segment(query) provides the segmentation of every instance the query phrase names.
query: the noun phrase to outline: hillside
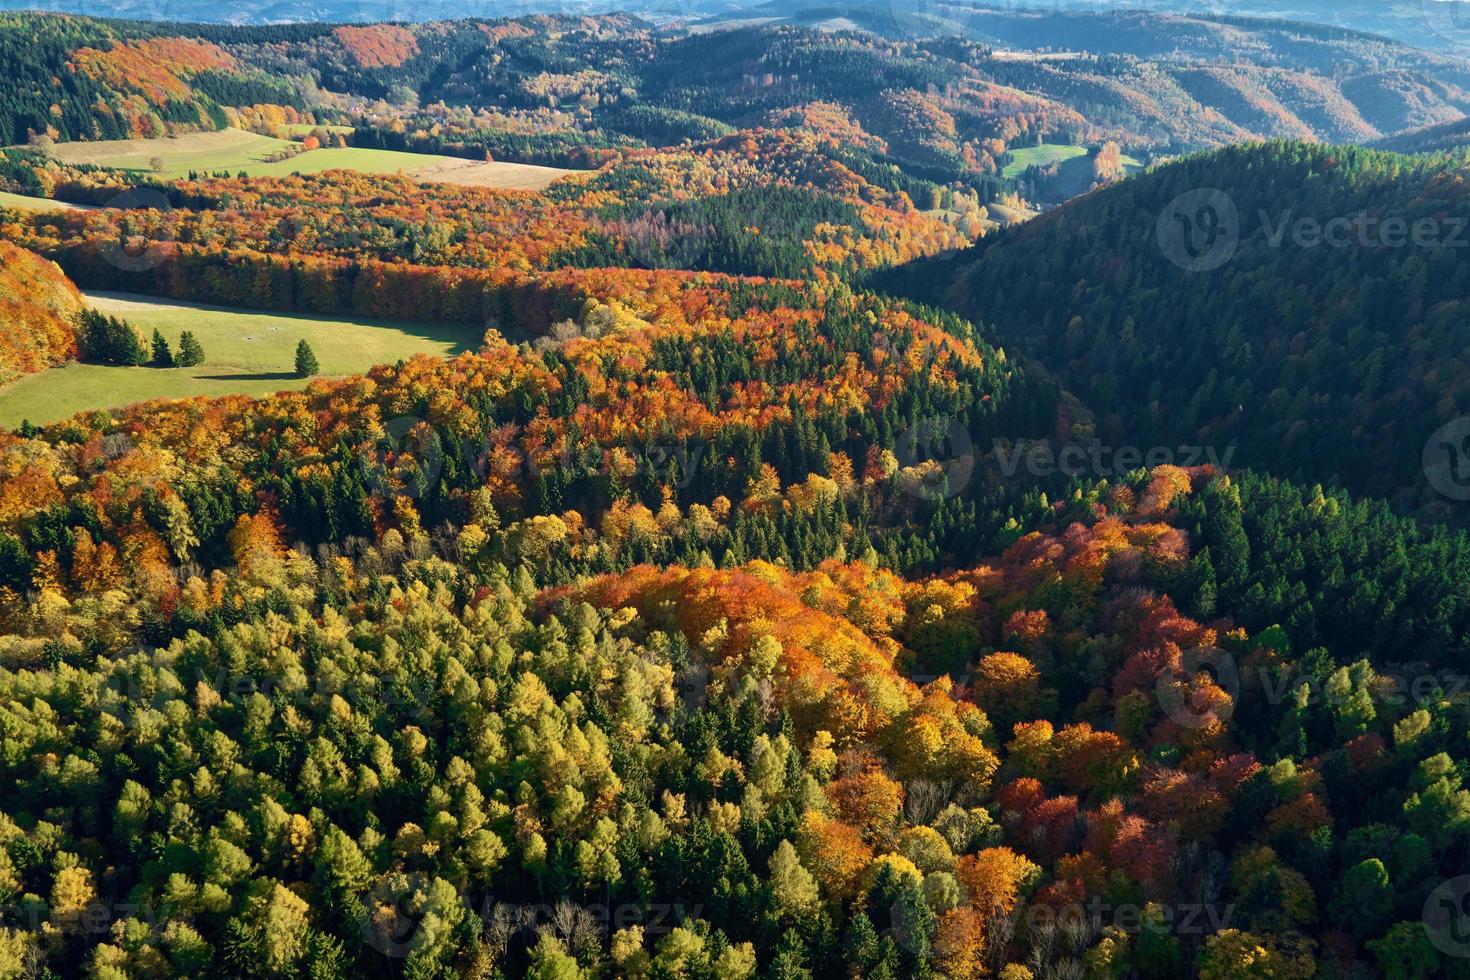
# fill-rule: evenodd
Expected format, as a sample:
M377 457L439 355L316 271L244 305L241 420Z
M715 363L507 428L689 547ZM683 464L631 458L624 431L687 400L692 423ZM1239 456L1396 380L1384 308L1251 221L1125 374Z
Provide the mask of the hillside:
M54 263L4 241L0 241L0 384L8 383L21 375L37 372L75 357L77 352L77 321L82 309L81 297L76 287Z
M99 140L235 126L291 141L318 137L363 149L404 151L592 169L633 148L707 141L739 131L807 126L839 147L854 170L899 165L909 177L971 187L988 204L1012 188L998 175L1006 150L1042 140L1093 148L1110 139L1143 158L1264 136L1359 142L1462 118L1470 107L1470 63L1367 35L1303 25L1137 13L1100 14L985 11L966 21L966 30L892 39L876 33L774 24L737 26L710 32L655 25L628 15L331 27L315 24L256 27L150 24L10 15L0 18L0 41L18 70L0 83L0 142ZM39 98L40 80L57 74L68 80L52 103ZM223 159L212 169L236 172L244 164Z
M1373 144L1374 148L1401 153L1428 153L1458 150L1470 144L1470 119L1462 119L1414 130L1381 140Z
M469 267L459 284L501 280L530 270L596 266L679 267L772 276L826 276L886 266L965 245L993 227L974 190L946 188L891 172L874 172L875 184L810 135L784 130L738 133L706 143L622 155L599 171L553 184L540 192L512 191L335 170L314 174L256 178L214 177L147 186L146 192L178 206L141 211L23 213L4 233L59 260L88 288L125 289L226 304L249 305L254 281L246 266L286 262L267 306L414 318L415 310L438 313L437 293L370 292L350 288L357 274L339 268L371 261L390 268ZM99 176L18 164L17 170L32 181L82 185ZM143 262L116 262L116 241L123 235ZM909 192L948 207L936 214L918 210ZM307 288L336 265L337 287ZM219 269L211 276L179 275L190 264ZM448 319L466 319L463 304Z
M1169 466L1046 495L995 481L968 456L916 460L902 433L937 413L979 442L1044 431L1056 401L960 322L861 298L700 275L603 272L555 277L587 335L536 349L496 344L448 362L424 358L265 399L202 399L74 418L27 437L0 435L7 504L0 540L0 685L7 721L6 879L62 937L44 955L60 972L96 968L181 975L208 961L246 978L428 975L645 975L756 977L763 968L819 977L979 973L986 962L1068 971L1099 956L1125 957L1147 976L1238 976L1243 955L1292 971L1399 964L1436 867L1459 861L1470 832L1470 799L1447 757L1464 739L1397 695L1386 662L1404 641L1434 665L1459 663L1470 615L1470 539L1421 532L1347 498ZM1228 929L1156 927L1136 939L1104 911L1059 945L1048 919L1096 899L1155 910L1241 901ZM1276 678L1327 683L1344 701L1276 700ZM1351 933L1325 930L1291 896L1317 889ZM1362 910L1343 905L1378 872L1405 883ZM1191 674L1202 647L1247 679ZM84 912L118 924L100 935L70 926ZM1421 937L1410 954L1436 966L1453 963ZM38 949L37 933L11 929L7 949ZM1328 576L1278 577L1307 558ZM596 903L625 909L622 921L599 919Z
M1204 8L1195 0L1154 0L1146 8L1156 14L1171 14L1193 24L1221 15L1284 22L1282 33L1300 34L1306 31L1328 36L1368 33L1425 49L1464 54L1464 0L1435 0L1435 7L1426 9L1422 0L1231 0ZM904 1L890 5L862 0L817 0L808 4L775 3L770 0L689 0L674 6L652 0L618 6L658 24L688 20L702 27L754 21L771 21L834 27L855 25L881 34L899 37L911 35L919 26L942 32L961 31L974 16L973 5ZM163 7L146 0L119 0L110 11L111 16L147 20L166 19L191 23L276 24L317 21L335 24L368 21L385 13L348 0L271 0L267 3L247 3L242 0L174 0ZM437 3L392 10L395 21L450 20L484 15L485 10L467 0L441 0ZM566 13L567 5L549 0L519 0L512 9L517 15ZM72 11L66 0L3 0L0 9ZM1046 5L1051 11L1086 15L1097 13L1093 0L1057 0ZM1010 11L1028 14L1025 6Z
M1461 161L1404 157L1358 149L1272 141L1195 156L1083 198L954 257L903 271L895 281L942 300L966 315L994 322L1000 337L1036 355L1094 412L1097 433L1108 446L1127 441L1236 448L1235 462L1309 482L1338 480L1356 491L1394 499L1404 508L1443 508L1444 502L1426 480L1420 453L1434 430L1470 411L1464 355L1470 344L1464 300L1470 284L1462 258L1470 209ZM1211 188L1226 188L1216 212L1225 223L1214 246L1200 238L1197 267L1178 241L1161 248L1159 230L1211 203ZM1322 229L1333 221L1335 246L1324 241Z
M56 128L0 153L0 256L27 297L76 298L55 266L88 291L88 364L47 369L7 389L0 449L0 980L462 980L1467 980L1463 906L1470 858L1470 536L1463 513L1470 387L1465 157L1323 146L1315 135L1368 140L1399 119L1451 118L1462 84L1431 57L1349 32L1189 17L1083 16L1101 53L1013 49L957 35L878 37L837 6L812 23L719 30L623 15L248 27L0 18L18 68L0 87L9 126ZM1300 137L1169 157L1263 132ZM71 78L47 105L46 70Z

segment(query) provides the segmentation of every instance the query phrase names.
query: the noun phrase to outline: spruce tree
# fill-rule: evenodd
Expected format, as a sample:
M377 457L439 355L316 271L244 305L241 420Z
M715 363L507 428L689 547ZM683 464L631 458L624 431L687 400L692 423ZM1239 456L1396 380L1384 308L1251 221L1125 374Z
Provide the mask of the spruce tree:
M182 367L190 367L195 366L203 362L205 355L202 346L192 332L186 330L181 333L178 352L175 361L176 365Z
M130 366L141 366L148 363L150 354L141 334L125 321L117 318L112 318L117 336L118 363Z
M167 368L175 366L174 356L166 339L159 330L155 329L152 335L151 343L152 351L151 363L153 367Z
M312 349L305 339L301 339L297 346L295 356L295 372L298 378L307 378L316 375L319 371L319 364Z
M133 366L146 364L149 360L149 351L143 339L131 325L121 319L90 309L83 311L81 321L81 339L85 357L89 361Z

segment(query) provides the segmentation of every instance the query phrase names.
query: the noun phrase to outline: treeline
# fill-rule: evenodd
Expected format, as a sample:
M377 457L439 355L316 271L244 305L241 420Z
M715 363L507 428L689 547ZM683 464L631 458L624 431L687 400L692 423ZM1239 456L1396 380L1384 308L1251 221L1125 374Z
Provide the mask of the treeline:
M661 146L675 144L686 140L702 141L728 135L734 131L735 127L707 116L656 105L639 103L620 107L598 119L601 125L617 133L625 134L650 145Z
M642 204L625 208L612 219L611 236L601 236L581 247L563 254L560 261L568 265L588 267L623 265L645 268L690 268L781 278L797 278L810 268L813 256L805 243L814 239L819 225L850 227L862 221L858 209L846 201L808 189L767 188L747 189L647 210Z
M248 251L207 253L181 249L171 253L154 269L138 272L123 270L93 243L68 247L52 256L69 274L93 289L130 291L202 302L288 311L349 314L384 318L421 319L482 324L490 321L515 324L518 331L538 334L564 315L571 300L552 287L530 279L487 272L472 274L459 269L366 261L319 260L266 255Z
M519 133L500 130L454 130L441 134L396 131L392 128L358 123L347 137L349 146L445 155L478 160L486 159L570 168L585 168L598 165L613 149L628 143L593 134L574 132Z
M232 269L219 251L261 253L251 264L297 270L283 279L272 274L251 289L232 271L210 280L147 287L151 292L189 288L212 297L236 289L232 303L323 311L370 305L370 297L347 294L374 287L355 272L325 274L320 270L403 265L438 268L460 299L430 307L452 320L473 319L475 283L537 269L618 262L780 276L830 275L895 264L963 245L984 226L969 220L954 225L920 210L901 193L872 185L798 135L747 131L710 143L639 152L586 178L562 180L536 195L418 182L406 177L335 172L297 177L192 179L165 185L153 183L125 201L138 206L87 214L48 213L21 215L4 230L18 241L61 259L94 289L150 279L192 251L208 253L195 260ZM116 175L53 170L19 158L6 164L22 180L53 184L53 193L96 198L106 193ZM413 302L391 287L375 301L392 310ZM120 249L147 255L147 261L105 262ZM295 281L303 277L321 285L320 291ZM394 282L408 281L402 269L390 274ZM174 207L161 210L154 190ZM151 273L128 272L141 264Z
M150 366L164 368L197 366L204 360L204 351L196 336L188 329L181 332L176 353L159 330L155 329L147 341L133 325L124 319L90 308L83 311L80 320L79 343L83 360L122 366Z

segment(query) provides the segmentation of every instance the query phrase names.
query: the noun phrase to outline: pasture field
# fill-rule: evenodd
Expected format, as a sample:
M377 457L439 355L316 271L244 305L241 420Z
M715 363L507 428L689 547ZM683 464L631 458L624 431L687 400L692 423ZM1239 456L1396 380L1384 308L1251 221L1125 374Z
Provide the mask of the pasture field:
M482 162L458 158L436 158L445 161L415 170L412 175L418 180L472 186L509 189L542 190L558 178L581 171L538 165L500 161Z
M61 201L6 192L0 192L0 207L10 208L18 210L27 211L69 210L95 210L91 206L75 204Z
M1060 144L1042 144L1037 146L1011 149L1012 161L1001 171L1004 177L1018 177L1031 165L1043 166L1055 162L1059 165L1057 176L1048 184L1046 194L1041 203L1054 204L1063 202L1086 192L1094 182L1093 161L1086 147ZM1132 174L1144 168L1144 163L1124 153L1121 158L1125 173Z
M284 160L271 163L257 163L241 168L249 176L286 176L294 173L309 174L335 169L344 169L376 174L412 173L417 170L454 159L448 157L387 150L348 147L342 148L325 147L308 151Z
M294 142L233 129L214 132L201 132L148 140L122 140L56 143L50 150L51 155L64 163L87 164L123 169L153 171L152 162L156 157L164 163L159 175L169 179L184 176L190 171L227 170L232 173L262 165L271 154L296 147Z
M293 374L295 344L305 338L317 354L323 376L360 373L376 364L393 362L417 353L448 356L479 347L481 330L465 324L438 324L250 311L119 293L88 292L89 305L132 322L147 338L158 328L176 350L181 330L191 330L205 349L205 362L192 368L124 367L76 362L24 377L0 390L0 425L11 429L27 418L36 425L56 421L83 411L117 407L152 399L240 393L260 395L307 385Z
M1055 162L1063 162L1087 154L1087 147L1044 143L1036 146L1009 149L1012 160L1002 171L1003 176L1008 178L1018 176L1031 166L1043 166Z
M243 173L249 176L283 176L295 173L310 174L338 168L377 174L402 173L420 180L484 187L539 190L573 170L507 162L483 162L448 156L366 148L323 147L272 162L267 158L279 152L300 147L296 142L237 130L191 133L163 139L56 143L51 154L64 163L87 164L152 172L155 159L163 162L158 175L167 178L185 177L190 171Z

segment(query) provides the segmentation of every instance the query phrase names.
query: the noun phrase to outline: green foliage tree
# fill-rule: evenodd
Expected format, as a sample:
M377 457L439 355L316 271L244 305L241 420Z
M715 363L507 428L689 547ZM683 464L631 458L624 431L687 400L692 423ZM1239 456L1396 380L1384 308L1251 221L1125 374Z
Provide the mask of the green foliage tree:
M152 336L151 345L152 350L150 364L154 367L165 368L174 367L176 362L172 351L166 339L159 330L155 329Z
M147 346L137 330L124 320L93 309L86 309L82 314L80 337L81 346L86 360L126 366L139 366L149 363L150 354Z
M174 360L178 367L192 367L201 364L205 358L204 349L193 332L184 329L180 336L178 350Z
M302 378L309 378L319 373L319 363L313 350L306 340L302 339L298 343L295 353L294 368L296 376Z
M1337 886L1332 910L1336 921L1348 924L1356 935L1366 937L1378 935L1392 914L1394 903L1394 891L1390 883L1388 872L1382 861L1372 858L1346 870Z

